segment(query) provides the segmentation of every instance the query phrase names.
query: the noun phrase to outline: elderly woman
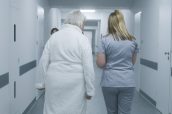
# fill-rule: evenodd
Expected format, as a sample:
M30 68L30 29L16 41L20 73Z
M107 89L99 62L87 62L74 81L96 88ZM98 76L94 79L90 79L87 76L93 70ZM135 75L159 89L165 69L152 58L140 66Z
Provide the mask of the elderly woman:
M84 15L79 11L75 11L70 13L65 20L65 24L60 31L53 34L46 44L40 61L40 65L42 66L45 77L45 95L44 114L86 114L86 100L89 100L94 94L94 85L93 87L94 79L94 74L91 45L90 47L88 38L81 33L84 27L84 23L85 19Z

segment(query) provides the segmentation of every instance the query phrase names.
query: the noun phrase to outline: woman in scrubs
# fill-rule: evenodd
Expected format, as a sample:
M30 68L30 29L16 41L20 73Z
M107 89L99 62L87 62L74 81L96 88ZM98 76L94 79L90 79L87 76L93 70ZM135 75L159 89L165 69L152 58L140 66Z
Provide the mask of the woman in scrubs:
M104 97L107 109L108 114L130 114L132 102L134 94L136 83L135 85L134 74L134 70L133 65L135 64L136 60L136 56L138 51L137 44L134 37L128 32L126 27L123 15L119 10L116 10L110 14L108 21L108 34L102 38L101 38L97 56L97 65L101 68L103 69L102 79L101 84Z

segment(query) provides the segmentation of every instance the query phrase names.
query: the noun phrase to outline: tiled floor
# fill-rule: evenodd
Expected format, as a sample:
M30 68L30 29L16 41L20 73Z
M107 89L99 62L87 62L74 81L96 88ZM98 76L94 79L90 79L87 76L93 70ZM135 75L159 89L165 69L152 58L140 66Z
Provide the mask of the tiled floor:
M107 114L105 105L102 93L100 86L101 74L102 71L96 67L96 66L95 64L96 81L95 85L96 89L96 96L90 101L88 101L88 107L87 114ZM155 109L157 108L155 108L142 97L137 93L136 94L134 100L134 102L132 108L132 113L130 114L161 114L160 112ZM29 114L43 114L43 110L44 96L43 96L35 103L37 104L34 104L33 108L27 113Z

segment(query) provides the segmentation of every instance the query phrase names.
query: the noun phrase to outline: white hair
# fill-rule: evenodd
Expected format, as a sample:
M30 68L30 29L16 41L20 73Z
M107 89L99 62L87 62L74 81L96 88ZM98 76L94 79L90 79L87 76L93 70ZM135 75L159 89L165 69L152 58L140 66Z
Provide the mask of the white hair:
M74 11L70 13L69 13L64 22L64 24L70 24L75 25L81 28L84 26L84 22L86 19L86 17L79 11Z

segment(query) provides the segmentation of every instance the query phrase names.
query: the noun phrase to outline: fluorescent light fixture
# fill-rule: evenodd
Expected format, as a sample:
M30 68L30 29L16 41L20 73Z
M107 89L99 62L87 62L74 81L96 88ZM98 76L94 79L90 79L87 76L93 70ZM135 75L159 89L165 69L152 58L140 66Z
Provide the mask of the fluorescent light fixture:
M86 12L87 13L92 13L96 12L96 10L90 9L81 9L80 11L84 13Z

